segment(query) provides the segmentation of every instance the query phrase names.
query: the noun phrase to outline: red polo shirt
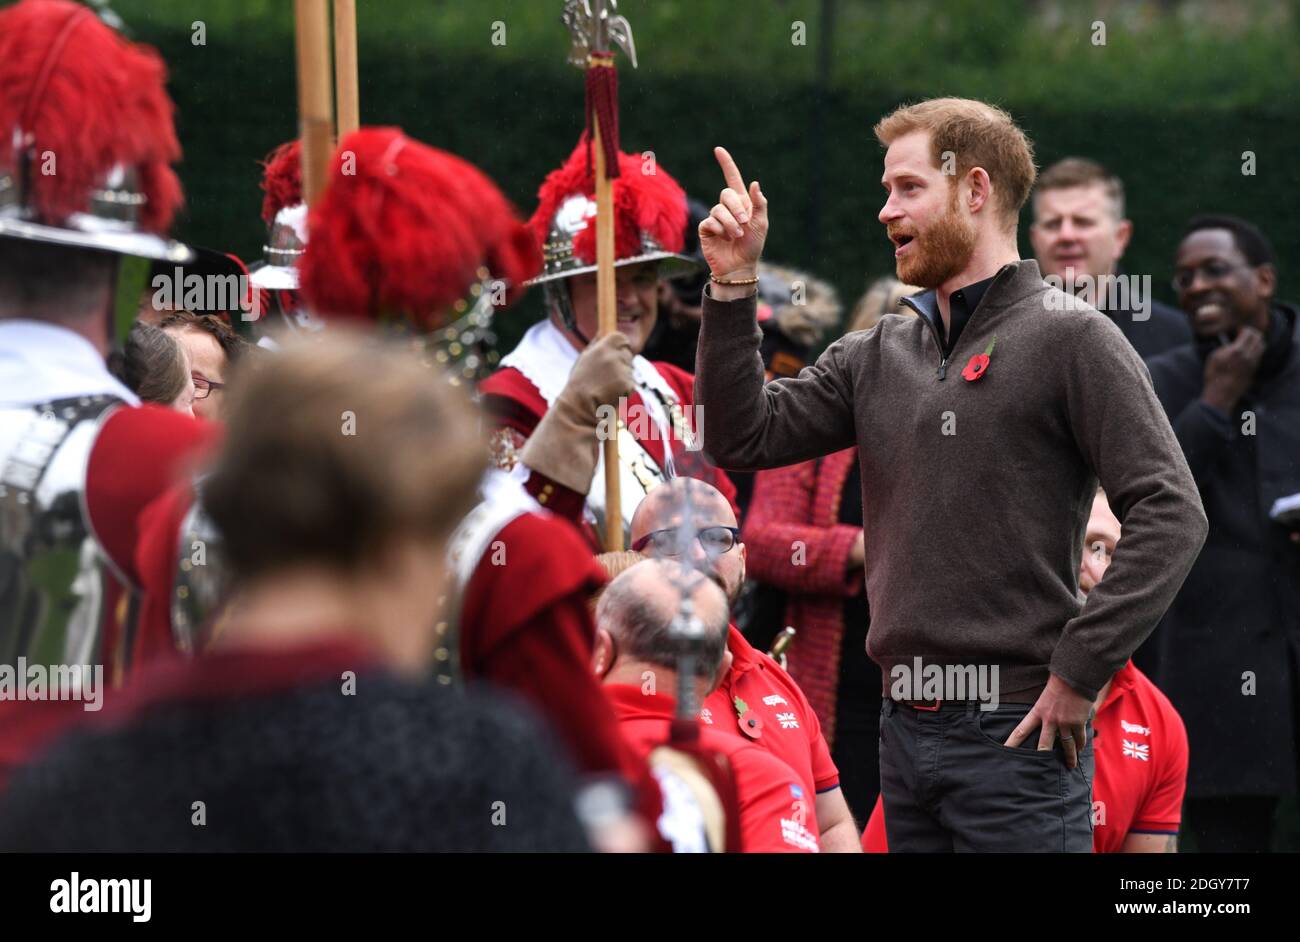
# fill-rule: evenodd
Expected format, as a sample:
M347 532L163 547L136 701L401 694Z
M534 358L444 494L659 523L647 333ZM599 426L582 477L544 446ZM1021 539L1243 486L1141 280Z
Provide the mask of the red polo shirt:
M772 658L752 647L735 627L730 626L727 646L734 658L724 682L705 699L700 718L705 724L754 742L793 769L811 793L821 793L839 787L838 770L833 761L815 713L799 686ZM738 697L749 711L746 726L757 733L756 737L741 732ZM749 725L749 720L756 720L758 725Z
M1120 852L1128 834L1178 834L1188 766L1188 741L1182 720L1166 696L1130 661L1116 674L1106 698L1094 719L1095 776L1093 786L1094 853ZM879 797L862 838L864 852L888 853L882 801Z
M1130 661L1118 672L1094 721L1096 764L1094 786L1094 850L1099 853L1119 852L1128 833L1177 835L1179 829L1188 768L1188 741L1184 724L1168 698Z
M794 770L742 736L729 736L705 726L701 729L700 743L703 748L725 755L733 771L739 807L742 852L817 853L820 849L814 803ZM613 706L625 738L644 760L655 748L668 742L676 705L673 696L665 694L644 694L637 685L609 684L603 688Z

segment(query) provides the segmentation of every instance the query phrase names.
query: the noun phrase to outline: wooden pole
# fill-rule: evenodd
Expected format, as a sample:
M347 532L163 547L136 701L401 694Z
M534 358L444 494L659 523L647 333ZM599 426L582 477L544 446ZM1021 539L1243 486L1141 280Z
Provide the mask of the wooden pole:
M334 42L338 137L340 141L359 126L359 99L356 19L356 0L334 0Z
M297 65L300 130L302 145L302 171L304 198L308 205L313 204L325 185L333 142L333 107L330 74L330 64L328 0L295 0Z
M601 143L598 115L592 115L591 147L595 157L597 279L598 337L617 331L615 275L614 221L612 199L612 182L606 175L604 148ZM604 441L606 526L605 552L618 552L624 549L618 438L616 425L615 432Z

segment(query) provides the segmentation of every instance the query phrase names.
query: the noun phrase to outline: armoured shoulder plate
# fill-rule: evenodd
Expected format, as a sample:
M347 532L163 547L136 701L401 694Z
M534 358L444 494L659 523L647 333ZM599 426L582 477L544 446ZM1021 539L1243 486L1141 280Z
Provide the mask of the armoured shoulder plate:
M177 566L170 607L173 638L178 651L191 655L203 653L213 636L215 619L226 588L227 576L223 558L220 534L204 510L201 498L201 482L195 481L195 499L180 528L177 547Z
M460 647L461 616L467 589L475 571L503 529L518 516L540 508L510 473L490 468L484 475L479 488L480 501L467 513L448 540L448 557L452 578L452 598L443 619L436 625L437 645L435 652L434 675L439 683L450 684L461 680Z
M103 663L104 572L107 561L92 532L85 507L86 476L89 457L104 418L122 401L107 394L0 408L0 663L16 665L19 658L45 665Z

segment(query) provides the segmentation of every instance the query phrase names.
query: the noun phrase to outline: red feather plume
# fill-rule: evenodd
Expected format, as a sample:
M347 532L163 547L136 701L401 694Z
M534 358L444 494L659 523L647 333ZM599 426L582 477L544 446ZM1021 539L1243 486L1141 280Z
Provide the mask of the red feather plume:
M262 207L262 218L268 227L272 224L276 215L280 210L303 202L301 166L301 143L298 138L280 145L268 154L263 163L264 171L261 187L265 194Z
M27 133L34 156L31 201L41 222L57 225L74 212L86 210L91 192L117 164L137 169L147 202L141 210L140 228L158 233L166 230L183 200L181 185L170 165L181 156L173 124L174 106L165 89L166 67L154 48L127 41L103 23L87 6L67 0L24 0L0 12L0 166L15 168L14 128ZM54 161L55 173L39 172L47 158Z
M342 140L331 166L356 172L334 172L308 219L308 247L299 262L300 291L311 308L319 314L377 320L385 314L405 315L426 332L440 326L445 309L468 292L481 266L508 283L507 303L518 297L523 282L541 270L541 255L530 231L495 184L477 168L458 157L408 138L398 128L362 128Z
M650 173L642 157L620 152L619 159L620 175L612 182L612 196L615 218L615 251L617 260L639 255L642 251L642 233L646 233L665 250L679 252L683 249L687 210L686 194L678 183L657 163ZM566 199L579 193L595 199L594 162L588 159L588 136L584 133L577 146L564 164L546 177L538 191L539 205L528 222L539 245L544 244L549 235L554 216ZM595 223L577 233L573 252L586 264L595 264Z

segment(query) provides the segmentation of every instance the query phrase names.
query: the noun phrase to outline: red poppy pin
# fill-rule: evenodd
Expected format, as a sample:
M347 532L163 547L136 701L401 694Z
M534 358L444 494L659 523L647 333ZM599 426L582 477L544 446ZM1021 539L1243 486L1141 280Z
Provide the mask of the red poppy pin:
M738 716L738 726L744 734L752 739L757 739L761 737L763 724L762 719L752 712L744 700L738 696L733 699L733 704Z
M987 370L990 363L990 358L996 342L996 334L982 354L973 355L964 368L961 375L966 381L971 382L981 378Z

